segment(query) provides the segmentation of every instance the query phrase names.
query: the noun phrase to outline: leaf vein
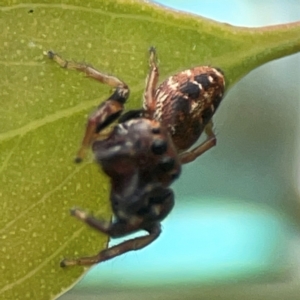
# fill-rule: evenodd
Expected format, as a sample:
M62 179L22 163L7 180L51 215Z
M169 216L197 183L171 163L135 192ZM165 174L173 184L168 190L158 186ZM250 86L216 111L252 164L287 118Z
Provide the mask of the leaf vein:
M0 290L0 294L1 294L8 290L13 288L13 287L22 283L33 276L39 271L48 263L52 260L64 249L65 249L70 242L71 241L79 236L82 231L83 231L85 227L81 227L79 230L75 231L71 237L67 240L59 247L56 250L34 269L29 272L23 277L5 286Z
M26 209L21 212L23 213L21 213L11 221L7 223L4 227L0 229L0 233L2 233L8 230L8 228L12 226L14 223L25 215L38 205L44 203L44 201L48 198L55 192L65 185L70 179L80 171L84 168L83 167L88 163L83 163L83 164L79 166L71 173L61 182L55 188L48 192L43 195L40 200L37 201L30 206Z
M73 5L63 4L42 4L44 3L28 4L25 3L23 4L14 5L0 8L0 11L8 11L21 8L28 8L32 9L40 7L49 8L57 8L65 10L81 11L84 12L95 13L107 16L110 16L114 18L132 19L141 21L145 21L154 23L158 23L171 26L175 26L177 28L192 30L196 30L195 24L191 24L191 26L180 24L174 22L163 20L156 18L147 16L143 16L134 14L116 13L105 11L98 8L91 8ZM215 24L215 22L211 20L207 19L206 21ZM196 21L197 16L194 16ZM194 15L189 15L190 17Z

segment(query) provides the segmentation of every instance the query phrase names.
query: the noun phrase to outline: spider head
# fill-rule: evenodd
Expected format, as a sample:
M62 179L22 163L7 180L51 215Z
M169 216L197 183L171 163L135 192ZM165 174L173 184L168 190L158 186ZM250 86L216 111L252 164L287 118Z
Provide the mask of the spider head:
M142 209L149 204L149 199L151 199L151 195L161 188L166 188L179 176L181 168L177 153L170 136L167 130L157 121L144 118L132 119L116 125L107 139L94 142L93 149L96 159L104 171L111 179L112 188L111 193L111 199L114 211L118 215L131 215Z

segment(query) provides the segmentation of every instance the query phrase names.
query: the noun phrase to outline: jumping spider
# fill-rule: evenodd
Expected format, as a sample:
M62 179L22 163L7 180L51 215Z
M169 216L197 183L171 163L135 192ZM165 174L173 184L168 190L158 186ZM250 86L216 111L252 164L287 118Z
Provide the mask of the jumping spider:
M61 263L61 267L76 265L90 265L111 259L128 251L141 249L155 240L161 233L160 223L170 212L174 204L174 197L173 192L169 187L174 180L180 175L181 165L192 161L216 144L216 138L213 132L211 119L223 97L225 81L221 70L207 66L199 66L181 72L168 78L156 89L159 76L155 48L151 47L149 62L150 68L143 97L143 108L122 114L125 103L129 95L129 89L126 83L115 77L106 75L88 65L64 60L57 54L49 50L47 56L62 67L83 72L88 76L115 89L113 93L109 98L99 105L95 112L88 118L88 122L83 140L75 161L79 162L84 158L86 150L91 146L95 156L96 160L111 180L111 188L110 199L115 220L111 223L98 220L78 208L71 210L71 214L88 225L108 235L112 238L121 237L140 230L148 231L148 235L131 239L110 248L103 250L94 256L74 259L64 259ZM208 138L203 143L191 150L188 150L198 139L204 130ZM118 123L104 139L103 130L118 119Z

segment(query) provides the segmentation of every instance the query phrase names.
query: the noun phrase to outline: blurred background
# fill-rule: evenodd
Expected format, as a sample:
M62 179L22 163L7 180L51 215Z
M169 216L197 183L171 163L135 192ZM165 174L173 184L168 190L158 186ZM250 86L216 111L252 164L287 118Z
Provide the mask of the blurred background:
M163 232L160 238L150 246L140 251L130 253L95 267L71 290L59 298L60 300L103 299L249 299L300 299L300 250L299 227L300 214L299 205L299 153L300 53L265 65L250 73L229 91L214 119L218 141L216 147L191 164L184 166L182 176L173 186L176 197L176 205L172 213L163 223ZM247 0L193 0L187 1L161 0L156 3L235 25L256 27L291 22L300 20L300 0L265 0L259 1ZM114 240L111 244L118 244L121 240Z

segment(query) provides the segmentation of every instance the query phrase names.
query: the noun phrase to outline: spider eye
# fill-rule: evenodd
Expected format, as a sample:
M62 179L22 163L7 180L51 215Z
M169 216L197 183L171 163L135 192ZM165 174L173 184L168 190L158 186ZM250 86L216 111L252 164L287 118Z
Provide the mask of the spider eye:
M171 175L172 180L174 180L178 178L180 174L180 172L176 172L172 174Z
M155 127L153 128L152 129L152 133L155 134L159 134L160 132L160 127Z
M175 164L175 160L171 157L170 157L166 156L168 157L164 157L159 161L159 165L163 171L167 172L172 170L174 168Z
M152 152L157 155L160 155L166 152L167 148L167 142L163 140L159 139L158 139L154 141L151 147Z

